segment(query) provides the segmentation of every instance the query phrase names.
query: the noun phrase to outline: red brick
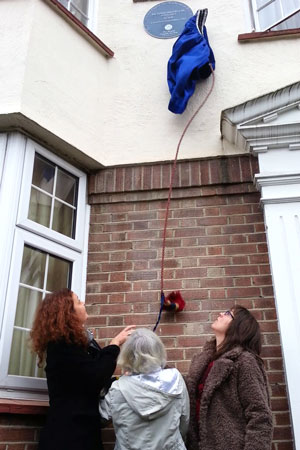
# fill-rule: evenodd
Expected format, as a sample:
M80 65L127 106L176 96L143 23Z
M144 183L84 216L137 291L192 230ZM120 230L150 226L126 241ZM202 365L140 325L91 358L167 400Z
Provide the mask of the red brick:
M257 247L257 245L253 244L242 244L238 245L232 245L224 247L224 254L227 255L237 255L241 254L243 255L247 254L256 253L258 252Z
M167 349L167 360L170 361L179 361L184 359L184 354L183 349L173 348L175 349Z
M280 346L264 346L262 349L262 357L264 358L273 357L281 357L282 355Z
M269 370L278 370L282 371L283 369L283 362L281 358L275 358L277 359L268 360L268 366Z
M19 444L13 443L15 444L10 444L7 446L7 450L27 450L28 447L25 447L25 444ZM37 443L35 447L32 448L38 449L37 448Z
M236 287L247 286L251 285L251 278L249 277L241 277L237 278L234 278L234 286Z
M189 369L190 365L189 361L179 361L175 363L176 368L183 374L187 374Z
M147 250L149 251L144 250L146 251L132 251L127 254L127 259L131 261L138 260L154 259L158 256L157 255L156 251L152 250Z
M109 259L112 261L122 261L126 260L127 256L126 252L116 252L109 254Z
M152 178L152 188L157 189L161 188L162 182L161 184L162 179L161 181L162 174L161 165L155 165L154 167L153 165Z
M108 297L108 303L112 304L117 303L123 303L125 299L125 293L110 293ZM103 303L105 303L104 301Z
M199 265L202 266L212 267L219 266L223 267L230 264L230 259L229 257L221 256L217 256L211 257L213 256L209 256L207 257L199 258Z
M281 427L275 426L274 428L273 435L273 439L276 440L285 440L292 439L292 435L291 428L289 427Z
M107 318L106 317L96 316L89 316L87 321L87 325L90 326L96 327L97 326L105 326L107 322Z
M242 265L249 264L249 262L250 256L243 256L239 255L237 256L233 255L231 259L232 263L232 265Z
M250 160L249 158L240 158L240 165L241 179L243 182L252 180L253 176L251 169Z
M26 442L30 441L34 441L34 437L35 431L34 429L26 428L0 428L0 441L4 441L8 442L15 441L19 442L21 441Z
M220 214L225 216L231 216L237 214L239 215L240 214L246 215L251 213L252 212L252 208L251 205L247 204L242 204L244 205L234 205L220 206Z
M292 440L288 442L280 442L276 443L276 450L294 450L294 448L295 448Z
M131 288L131 283L127 282L116 282L114 283L102 283L100 287L102 293L117 292L128 292ZM88 287L90 286L89 284Z
M178 339L178 345L181 347L189 348L190 347L194 347L198 348L199 346L203 345L203 340L201 336L179 336Z
M106 316L116 314L123 314L130 313L131 309L131 308L130 304L126 304L124 303L122 304L113 304L101 305L100 308L100 314Z
M87 282L92 282L90 283L97 282L101 282L105 281L108 282L109 280L109 274L97 273L89 273L88 271L87 276Z
M174 324L173 322L169 323L163 323L165 322L163 321L161 322L160 322L157 329L157 333L160 335L169 336L173 336L177 337L177 343L178 341L178 336L180 336L184 334L184 324ZM165 320L166 316L165 313L162 317L164 321ZM170 313L167 317L171 318L172 316Z
M111 316L109 317L108 318L108 326L125 326L124 323L124 317L120 316Z
M231 266L225 267L225 275L228 276L240 276L251 275L255 275L259 273L259 268L255 265L239 265L237 266Z
M252 277L252 281L254 285L264 286L265 285L272 285L272 281L271 276L267 275L263 276L256 276ZM272 296L272 293L271 294Z
M147 313L149 310L149 305L146 303L143 303L139 304L135 304L132 306L132 310L133 314L143 313Z
M196 185L196 186L200 185L200 167L198 162L195 162L191 161L190 171L191 173L191 186Z
M227 292L228 296L228 297L235 298L252 297L256 297L259 295L260 291L258 287L250 287L244 288L240 287L242 288L229 288Z
M190 167L190 163L188 162L183 162L178 166L178 170L180 179L180 186L190 186L191 182L190 181L191 176L190 175L191 172Z
M109 275L109 281L112 282L116 282L125 281L125 273L113 273Z
M233 279L229 277L228 278L222 277L217 277L215 278L210 278L212 279L206 278L201 280L201 287L204 288L210 288L225 287L229 287L233 286Z

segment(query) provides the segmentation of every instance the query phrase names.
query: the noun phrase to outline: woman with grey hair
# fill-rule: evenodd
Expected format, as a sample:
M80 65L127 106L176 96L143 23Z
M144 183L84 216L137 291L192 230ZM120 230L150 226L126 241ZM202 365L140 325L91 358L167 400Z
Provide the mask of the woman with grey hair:
M107 419L112 419L116 436L115 450L186 450L184 439L187 431L189 419L189 400L184 380L178 370L174 368L166 368L166 352L162 342L156 334L145 328L134 330L122 349L118 361L124 374L119 380L115 381L105 398L100 401L100 410L101 416Z

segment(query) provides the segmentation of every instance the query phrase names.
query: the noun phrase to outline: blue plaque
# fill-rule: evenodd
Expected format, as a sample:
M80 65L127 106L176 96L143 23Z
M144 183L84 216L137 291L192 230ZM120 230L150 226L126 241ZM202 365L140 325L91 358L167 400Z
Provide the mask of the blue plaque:
M155 6L148 11L144 18L144 26L147 33L154 37L164 39L173 38L179 36L183 30L185 24L190 17L193 16L193 12L190 7L189 7L183 3L175 1L167 1Z

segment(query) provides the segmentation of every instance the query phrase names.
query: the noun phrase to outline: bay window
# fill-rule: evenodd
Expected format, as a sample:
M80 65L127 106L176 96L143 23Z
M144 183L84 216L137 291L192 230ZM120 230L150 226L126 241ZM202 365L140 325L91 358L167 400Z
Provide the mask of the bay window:
M71 289L84 299L87 244L88 207L86 203L86 175L54 154L18 133L2 136L0 140L0 172L2 176L0 188L0 204L2 220L0 226L0 294L3 301L0 310L0 320L2 324L0 339L0 397L38 398L45 396L46 384L44 369L37 366L37 358L30 350L29 334L37 307L47 293L66 287Z

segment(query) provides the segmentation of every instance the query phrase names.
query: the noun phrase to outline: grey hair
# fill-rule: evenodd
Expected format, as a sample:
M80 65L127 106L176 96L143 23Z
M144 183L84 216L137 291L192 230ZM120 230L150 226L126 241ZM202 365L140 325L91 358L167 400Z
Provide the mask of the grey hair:
M126 372L138 374L147 374L166 366L166 351L160 338L155 333L148 329L144 328L139 328L132 332L131 336L130 336L122 347L118 360L118 362L123 372Z

